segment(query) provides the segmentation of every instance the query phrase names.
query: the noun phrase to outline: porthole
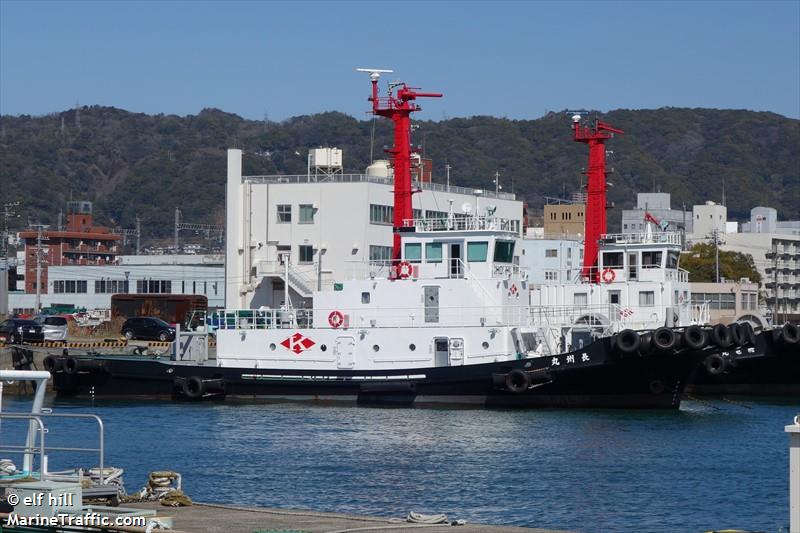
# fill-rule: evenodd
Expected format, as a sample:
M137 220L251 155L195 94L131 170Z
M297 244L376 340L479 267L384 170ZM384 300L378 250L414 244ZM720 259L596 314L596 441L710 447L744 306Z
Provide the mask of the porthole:
M416 347L413 343L409 345L409 350L411 351L415 351Z
M482 344L483 349L487 350L489 347L489 343L486 341L485 340Z
M323 343L320 347L320 349L323 353L324 352L327 350L327 346L324 344Z
M378 352L380 349L379 345L376 344L372 346L373 350L373 351Z
M270 350L274 351L276 349L276 345L275 343L271 343L269 346Z

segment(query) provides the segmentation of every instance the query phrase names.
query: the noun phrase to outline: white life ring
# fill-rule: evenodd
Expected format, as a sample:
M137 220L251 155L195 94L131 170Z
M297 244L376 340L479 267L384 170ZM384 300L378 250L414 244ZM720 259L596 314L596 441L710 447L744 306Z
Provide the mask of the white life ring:
M413 272L413 268L411 264L407 261L401 261L397 266L397 276L401 279L406 279L411 276Z
M615 271L609 268L607 268L603 270L601 277L604 282L608 284L608 283L612 283L615 279L616 275L615 276Z

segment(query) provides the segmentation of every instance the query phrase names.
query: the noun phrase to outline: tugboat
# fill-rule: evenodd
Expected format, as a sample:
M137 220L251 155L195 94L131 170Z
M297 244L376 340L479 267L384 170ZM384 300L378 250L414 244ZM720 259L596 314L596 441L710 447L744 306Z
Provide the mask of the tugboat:
M530 284L518 265L519 235L511 221L477 213L467 216L450 213L440 218L413 218L411 200L409 114L419 110L416 98L442 96L436 93L420 93L404 84L391 84L387 97L379 97L377 84L381 71L371 69L373 114L390 117L395 125L394 146L391 150L395 173L392 261L365 264L361 272L330 291L314 291L312 309L295 310L290 307L224 310L217 334L217 359L208 360L203 335L196 333L183 334L169 359L140 356L51 356L45 363L54 374L54 388L60 395L169 397L190 400L232 397L420 405L445 403L489 406L548 407L678 408L689 376L702 360L718 352L718 347L708 341L706 331L696 326L627 329L617 314L599 332L593 318L587 323L573 323L572 318L587 315L587 302L569 305L548 301L532 306ZM289 258L285 256L287 290L289 285Z

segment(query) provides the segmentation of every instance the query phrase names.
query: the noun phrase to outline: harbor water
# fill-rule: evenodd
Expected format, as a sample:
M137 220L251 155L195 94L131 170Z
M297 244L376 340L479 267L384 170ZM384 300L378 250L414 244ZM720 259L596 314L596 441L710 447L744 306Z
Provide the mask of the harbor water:
M130 493L142 486L149 471L167 469L181 472L186 492L198 501L400 517L411 511L448 514L451 519L588 532L689 532L731 528L759 531L788 531L788 439L783 429L800 411L800 400L686 400L678 412L583 410L397 409L292 404L232 403L83 402L55 400L55 412L94 412L106 423L106 463L125 468L126 487ZM50 470L91 463L91 457L53 454ZM49 445L77 444L56 421L47 437ZM5 397L3 410L29 410L29 402ZM5 420L0 432L3 442L22 433ZM87 425L82 445L92 445L95 433Z

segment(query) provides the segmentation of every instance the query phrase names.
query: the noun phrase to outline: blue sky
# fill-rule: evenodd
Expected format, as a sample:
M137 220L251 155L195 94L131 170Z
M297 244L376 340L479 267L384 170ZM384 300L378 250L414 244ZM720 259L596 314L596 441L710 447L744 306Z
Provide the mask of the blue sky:
M80 105L108 105L145 113L194 114L206 107L216 107L248 118L276 120L333 109L366 118L368 85L367 75L354 72L355 67L394 68L394 78L446 95L444 99L423 101L422 119L477 115L535 118L550 110L679 107L747 108L800 118L800 1L612 2L285 2L124 2L39 2L0 0L0 113L40 115Z

